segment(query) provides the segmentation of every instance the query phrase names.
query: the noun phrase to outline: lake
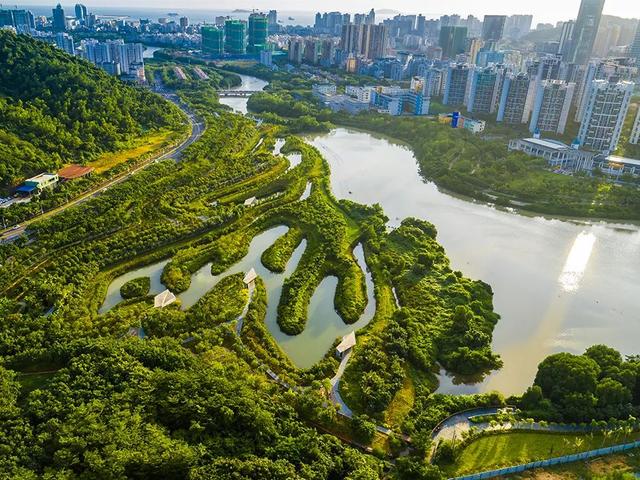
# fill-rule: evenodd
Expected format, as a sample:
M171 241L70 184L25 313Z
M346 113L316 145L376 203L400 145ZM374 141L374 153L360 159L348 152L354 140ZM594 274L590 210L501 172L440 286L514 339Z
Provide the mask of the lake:
M549 354L560 351L580 353L590 345L603 343L619 349L623 354L639 353L640 315L640 232L639 226L596 222L572 222L517 214L443 193L433 184L422 179L413 153L406 147L366 133L345 129L337 129L328 134L309 139L330 163L332 188L336 196L367 204L380 203L393 225L398 225L402 219L411 216L428 220L437 227L439 241L445 248L454 269L462 271L466 276L488 282L494 291L495 309L502 317L495 329L493 347L502 357L505 364L502 370L491 375L482 384L458 385L446 375L441 376L441 391L448 393L472 393L497 389L506 394L521 393L533 380L539 362Z

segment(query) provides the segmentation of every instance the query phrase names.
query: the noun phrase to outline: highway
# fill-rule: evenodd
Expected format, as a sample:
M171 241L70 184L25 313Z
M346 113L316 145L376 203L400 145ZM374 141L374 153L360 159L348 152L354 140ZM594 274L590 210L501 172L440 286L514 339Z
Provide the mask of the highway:
M116 177L96 186L62 205L41 214L25 221L19 225L10 227L0 231L0 243L9 242L13 241L21 236L25 231L29 225L36 222L57 214L71 207L87 201L92 197L98 196L108 189L124 181L129 177L158 161L173 159L178 163L184 150L199 139L204 133L206 126L202 120L198 119L194 112L185 104L179 98L176 94L165 91L161 89L156 89L156 92L179 107L184 112L188 119L191 129L190 136L180 144L173 148L169 151L157 157L153 157Z

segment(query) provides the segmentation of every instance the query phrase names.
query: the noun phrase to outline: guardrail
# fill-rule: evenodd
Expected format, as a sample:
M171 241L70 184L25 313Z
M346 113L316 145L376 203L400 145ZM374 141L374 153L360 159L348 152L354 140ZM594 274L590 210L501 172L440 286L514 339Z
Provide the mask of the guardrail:
M640 441L623 444L560 457L528 463L516 466L503 468L495 470L452 478L451 480L480 480L493 478L505 475L519 473L538 468L544 468L598 457L640 448Z

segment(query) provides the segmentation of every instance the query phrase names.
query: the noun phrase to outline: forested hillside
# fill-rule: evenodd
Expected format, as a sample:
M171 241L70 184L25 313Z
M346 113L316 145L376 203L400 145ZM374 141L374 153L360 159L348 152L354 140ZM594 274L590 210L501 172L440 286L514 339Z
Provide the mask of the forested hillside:
M8 31L0 31L0 186L12 185L28 175L59 167L64 163L83 163L104 152L117 150L134 137L150 130L175 126L182 121L181 113L176 107L144 89L126 84L87 62L68 55L61 50L27 36L14 34Z

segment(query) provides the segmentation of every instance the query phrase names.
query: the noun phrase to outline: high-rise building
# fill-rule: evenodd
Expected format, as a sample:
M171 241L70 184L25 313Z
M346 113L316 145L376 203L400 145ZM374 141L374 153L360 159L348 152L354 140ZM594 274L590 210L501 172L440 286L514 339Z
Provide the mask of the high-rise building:
M476 64L478 55L484 45L484 43L481 38L469 38L468 41L468 61L472 64Z
M498 107L501 92L504 70L494 66L490 66L482 69L478 68L472 70L467 103L467 111L482 114L490 114L495 112Z
M357 53L359 54L361 50L362 35L363 29L363 24L345 24L342 28L340 47L345 54Z
M120 68L123 75L138 76L139 74L140 66L144 71L144 63L143 54L144 48L141 43L124 43L119 45L119 58Z
M375 16L375 12L373 8L372 8L365 18L365 24L369 25L373 25L377 22L375 22L376 17Z
M84 58L98 66L104 63L112 62L111 50L108 44L100 42L94 39L89 39L87 40L83 40L81 44Z
M273 65L273 52L269 50L264 50L260 52L260 64L270 67Z
M35 29L35 19L33 13L28 10L20 10L16 9L12 10L0 10L0 27L6 26L13 27L20 33L31 29Z
M325 39L321 41L321 47L320 64L325 67L330 67L335 64L336 52L335 45L332 39Z
M482 31L482 39L486 42L496 42L502 39L504 33L505 25L507 17L503 15L485 15L484 17Z
M497 121L509 124L518 124L527 123L528 119L527 102L530 91L530 77L525 73L514 74L509 72L505 77L502 88L502 92L498 110Z
M432 97L436 97L441 95L443 72L441 69L431 67L427 69L422 73L423 83L423 95L430 98Z
M299 37L295 38L291 38L289 41L288 52L288 59L291 63L296 64L302 63L304 52L304 39Z
M214 26L205 25L201 27L202 49L204 54L220 56L224 53L224 31Z
M62 32L66 31L66 25L65 14L63 9L59 3L52 11L53 15L53 19L52 23L54 32Z
M268 20L266 15L259 13L253 13L249 15L248 24L248 41L247 50L251 53L257 53L266 49L267 48L268 26Z
M14 10L13 13L14 17L15 25L19 32L21 31L21 27L24 29L35 29L35 20L34 16L32 12L28 10Z
M616 83L604 80L594 80L589 91L578 136L579 144L597 151L611 153L616 150L633 93L635 83L625 81Z
M13 12L12 10L4 9L0 9L0 27L15 27Z
M75 47L73 38L69 34L62 32L56 34L55 40L56 46L71 55L75 55Z
M635 119L630 138L629 143L636 145L640 143L640 108L638 108L638 111Z
M440 32L439 45L442 49L442 59L455 59L456 55L464 53L466 49L467 33L467 27L449 26L442 26Z
M542 132L552 132L563 135L568 117L575 88L575 83L567 83L557 80L544 80L540 84L536 92L529 130L533 133L537 131Z
M609 59L605 60L592 60L585 66L580 66L580 79L575 102L576 108L575 122L581 122L589 96L589 92L594 80L604 80L615 83L625 80L632 81L636 76L636 69L627 65L619 63L616 59Z
M277 11L275 10L270 10L268 14L268 25L269 31L276 31L278 27L278 18Z
M573 31L570 44L565 60L570 63L582 64L583 65L587 63L591 56L599 27L605 0L582 0Z
M532 15L511 15L506 19L504 33L506 37L517 40L530 33L533 17Z
M637 65L640 65L640 24L639 22L635 35L635 37L630 47L629 54L630 57L635 59Z
M86 20L88 14L86 6L82 4L76 4L75 7L75 16L77 20L81 21L85 21L85 18Z
M184 16L179 18L179 24L182 30L186 29L189 25L189 21L188 17Z
M387 47L387 33L385 25L365 24L367 25L362 26L363 31L362 35L361 54L366 58L372 60L382 58L386 55Z
M564 58L568 55L571 44L571 40L575 26L575 21L567 21L562 23L561 34L557 50L557 54L562 55Z
M469 81L470 81L472 69L468 64L450 64L446 72L445 76L443 100L443 104L454 106L461 106L465 104L467 99Z
M246 23L239 20L230 19L225 21L224 32L225 39L224 48L225 53L237 55L246 53Z
M425 17L421 14L417 16L416 25L416 34L422 37L424 37L426 33L426 17Z
M306 38L304 44L304 59L306 63L314 65L318 64L320 60L322 44L318 39L312 38Z

